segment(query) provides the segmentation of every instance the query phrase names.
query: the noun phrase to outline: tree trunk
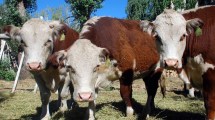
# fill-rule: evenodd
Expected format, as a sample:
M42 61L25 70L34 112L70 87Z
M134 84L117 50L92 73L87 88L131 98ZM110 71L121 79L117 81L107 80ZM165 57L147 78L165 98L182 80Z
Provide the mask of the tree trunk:
M20 16L25 17L26 15L26 10L25 9L23 0L18 0L18 3L17 8L20 14Z

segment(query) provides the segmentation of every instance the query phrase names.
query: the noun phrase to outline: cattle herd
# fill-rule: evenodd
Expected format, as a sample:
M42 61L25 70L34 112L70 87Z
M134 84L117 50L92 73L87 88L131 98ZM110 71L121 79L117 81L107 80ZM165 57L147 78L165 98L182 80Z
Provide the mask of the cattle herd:
M51 118L49 110L49 101L51 93L58 90L60 104L59 109L63 112L71 108L67 106L66 97L71 94L71 101L75 103L80 101L85 102L89 102L88 112L86 114L86 119L95 119L95 109L96 105L95 101L100 87L105 87L113 81L120 80L120 94L126 106L126 116L130 116L134 114L132 103L132 81L138 78L142 78L145 84L147 92L147 101L143 113L145 119L155 107L154 99L158 88L158 82L164 69L176 70L179 76L190 88L194 87L202 90L206 112L206 119L215 120L215 52L215 36L213 33L215 29L215 6L205 6L200 8L184 11L182 14L171 9L166 9L151 22L146 20L139 21L135 20L126 20L108 17L94 17L88 20L84 25L81 32L78 33L70 28L65 24L59 21L43 21L39 19L30 19L20 28L12 25L4 26L3 31L0 35L0 39L13 39L19 41L23 48L26 55L24 65L34 76L35 80L39 87L42 105L41 120L47 120Z

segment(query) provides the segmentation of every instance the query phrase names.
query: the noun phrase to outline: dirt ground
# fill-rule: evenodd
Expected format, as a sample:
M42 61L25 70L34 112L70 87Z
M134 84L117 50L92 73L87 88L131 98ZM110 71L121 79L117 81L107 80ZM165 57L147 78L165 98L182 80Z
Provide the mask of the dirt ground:
M177 78L171 78L167 80L167 94L164 99L162 95L159 87L155 100L156 108L150 116L148 120L204 120L205 115L205 111L203 102L202 98L196 98L192 99L185 96L182 91L183 89L183 85L182 81ZM15 94L10 94L14 82L7 82L0 79L0 120L10 120L14 119L23 120L38 120L41 112L41 106L39 91L35 95L32 91L36 82L32 79L28 79L24 80L19 80L17 88ZM143 109L145 105L147 95L144 84L143 80L135 80L133 86L133 106L135 110L135 115L131 117L125 117L125 106L120 96L119 89L119 82L117 81L112 84L109 88L104 90L100 90L97 100L96 112L96 116L97 120L132 120L139 119L142 114ZM58 111L57 104L57 95L52 93L50 104L51 115L53 120L83 120L85 113L87 109L87 103L78 103L79 106L74 107L73 109L68 111L63 114Z

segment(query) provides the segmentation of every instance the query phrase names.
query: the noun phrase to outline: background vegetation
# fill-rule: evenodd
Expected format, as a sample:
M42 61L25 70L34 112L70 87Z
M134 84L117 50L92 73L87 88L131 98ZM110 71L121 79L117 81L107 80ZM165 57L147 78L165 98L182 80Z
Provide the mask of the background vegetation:
M0 5L0 27L5 25L9 25L12 24L18 26L22 26L23 23L29 19L30 19L32 14L34 13L34 18L35 17L38 17L43 16L44 20L61 20L63 21L78 31L80 31L83 25L91 16L96 10L102 8L102 2L105 0L65 0L68 6L60 6L56 8L47 8L39 12L35 12L37 8L36 0L4 0L4 3ZM126 8L127 18L128 19L133 19L138 20L143 19L152 20L166 8L170 7L171 0L128 0L128 3ZM184 0L172 0L175 6L176 11L177 10L182 9L189 9L195 7L196 2L198 1L200 6L204 5L211 4L213 0L186 0L186 4L185 5ZM18 49L19 44L15 41L7 41L12 50L12 54L16 59L19 52L21 52L21 48L18 52ZM5 70L8 71L8 74L11 74L11 70ZM7 63L1 62L1 64L5 64ZM4 68L0 68L1 71Z

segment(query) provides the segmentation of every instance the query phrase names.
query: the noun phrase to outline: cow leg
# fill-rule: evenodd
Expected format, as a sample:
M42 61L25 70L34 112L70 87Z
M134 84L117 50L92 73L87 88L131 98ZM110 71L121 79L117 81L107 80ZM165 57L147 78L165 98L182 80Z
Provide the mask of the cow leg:
M68 110L67 101L69 94L69 85L70 81L65 80L64 82L61 82L58 90L59 94L58 95L58 101L60 104L60 108L59 108L61 112L66 112L64 111Z
M161 76L162 72L160 70L159 72L153 73L146 77L144 79L145 84L147 92L147 101L145 106L145 110L143 111L144 117L144 118L148 117L148 116L150 113L155 107L154 100L157 90L158 86L158 82Z
M134 111L132 107L132 88L133 74L133 70L127 70L129 71L125 71L122 75L120 79L120 93L122 98L126 105L126 116L130 116L134 114Z
M187 74L184 69L179 73L179 77L184 83L184 91L186 94L187 96L188 91L187 93L187 89L189 91L189 95L192 97L196 97L194 95L194 91L192 94L192 89L189 87L191 86L190 81Z
M34 75L36 81L38 85L40 91L40 95L42 104L42 109L41 118L40 116L41 120L49 120L51 118L49 110L49 101L51 94L49 89L47 88L45 83L40 75Z
M89 102L88 111L86 114L87 114L86 117L87 120L94 120L95 118L96 102L95 100L93 101L91 101ZM98 88L96 88L95 91L95 98L97 98L98 90Z
M214 120L215 118L215 78L214 74L215 76L215 71L210 69L203 75L203 90L204 102L206 110L207 118L209 120Z
M194 95L195 90L192 86L189 90L189 94L191 98L195 98L195 93Z

